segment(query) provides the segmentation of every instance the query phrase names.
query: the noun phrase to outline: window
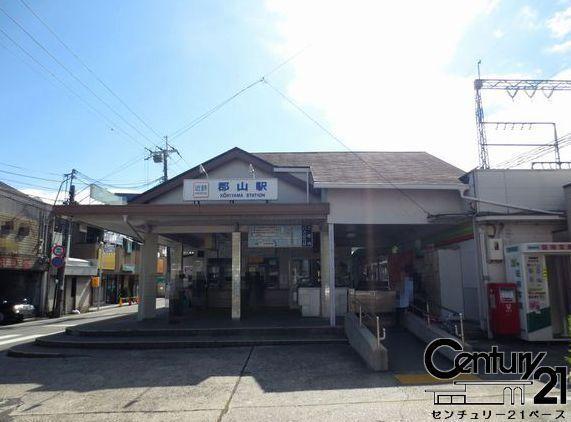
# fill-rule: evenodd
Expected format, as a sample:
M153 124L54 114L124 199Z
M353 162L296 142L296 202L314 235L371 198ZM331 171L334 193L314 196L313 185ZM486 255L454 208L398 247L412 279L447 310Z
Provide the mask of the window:
M4 237L11 233L14 229L14 222L12 221L5 221L0 227L0 236Z
M30 235L30 226L27 224L21 224L18 228L18 230L16 236L16 240L20 241L21 240Z

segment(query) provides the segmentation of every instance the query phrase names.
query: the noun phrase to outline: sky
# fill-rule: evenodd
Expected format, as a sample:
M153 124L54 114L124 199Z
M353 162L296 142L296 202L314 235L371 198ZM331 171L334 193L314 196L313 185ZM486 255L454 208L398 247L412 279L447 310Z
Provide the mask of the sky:
M86 196L85 185L94 180L112 190L145 190L161 176L162 166L144 158L147 149L163 144L165 134L183 157L171 156L170 177L236 146L251 152L344 150L343 146L280 96L271 86L285 94L353 150L426 151L467 171L479 165L475 123L473 81L477 76L476 61L481 60L482 78L571 78L571 1L474 0L410 1L289 1L101 0L0 0L0 180L40 197L53 199L63 175L74 168L80 171L79 200ZM566 115L571 105L571 93L556 92L549 98L540 91L530 99L530 93L520 92L512 99L506 92L483 92L487 120L555 122L559 136L571 132L571 121ZM488 127L489 142L539 143L553 141L552 127L547 125L531 127ZM265 75L270 85L258 82L184 133L179 132L195 119ZM490 148L490 160L493 166L531 148ZM571 153L564 148L563 159L571 159Z

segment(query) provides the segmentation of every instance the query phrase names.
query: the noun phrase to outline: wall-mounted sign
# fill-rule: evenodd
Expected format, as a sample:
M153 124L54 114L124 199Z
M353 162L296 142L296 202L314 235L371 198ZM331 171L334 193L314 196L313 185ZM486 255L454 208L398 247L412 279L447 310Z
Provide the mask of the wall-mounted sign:
M260 248L269 247L273 248L290 247L312 247L312 230L311 225L256 225L249 227L248 236L248 247L253 248Z
M116 266L116 250L115 245L111 244L105 244L102 249L100 263L101 269L106 270L115 270Z
M183 191L183 200L188 201L210 200L213 201L228 201L235 200L239 201L246 200L276 200L278 197L278 186L277 179L258 179L246 178L244 179L190 179L184 180Z

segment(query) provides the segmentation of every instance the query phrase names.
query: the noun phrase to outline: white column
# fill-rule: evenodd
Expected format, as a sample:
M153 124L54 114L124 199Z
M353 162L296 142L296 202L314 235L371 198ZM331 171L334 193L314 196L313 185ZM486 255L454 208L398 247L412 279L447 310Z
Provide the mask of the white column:
M232 281L231 316L233 320L239 320L241 317L241 232L232 232Z
M329 233L327 224L323 224L321 227L320 236L320 258L321 292L321 318L329 318L330 312L330 296L329 273L330 268L329 265Z
M335 282L335 263L334 240L334 224L330 223L328 225L328 244L329 266L329 279L330 301L330 313L329 317L331 326L335 326L336 320L336 311L335 307L336 303Z
M138 311L138 320L153 319L156 315L156 280L158 244L158 234L148 233L144 237L144 243L141 250L141 260L139 280L139 285L140 301Z

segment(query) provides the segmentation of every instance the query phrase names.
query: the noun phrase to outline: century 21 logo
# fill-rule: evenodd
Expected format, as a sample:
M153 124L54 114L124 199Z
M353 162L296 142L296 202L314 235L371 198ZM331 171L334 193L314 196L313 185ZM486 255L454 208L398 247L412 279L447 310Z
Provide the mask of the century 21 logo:
M447 338L440 338L431 342L426 348L424 354L424 364L427 372L436 378L444 380L450 380L461 374L478 374L482 368L485 374L508 374L521 375L520 380L539 379L548 379L545 385L534 397L534 404L567 404L566 389L567 366L552 367L548 366L539 366L548 353L542 351L536 354L529 352L509 352L509 360L504 352L499 351L497 346L492 346L491 351L469 352L464 351L461 343L455 339ZM436 367L433 362L433 355L441 348L449 348L457 353L454 359L452 369L442 370ZM559 396L552 396L548 394L556 387L559 382L560 388Z

